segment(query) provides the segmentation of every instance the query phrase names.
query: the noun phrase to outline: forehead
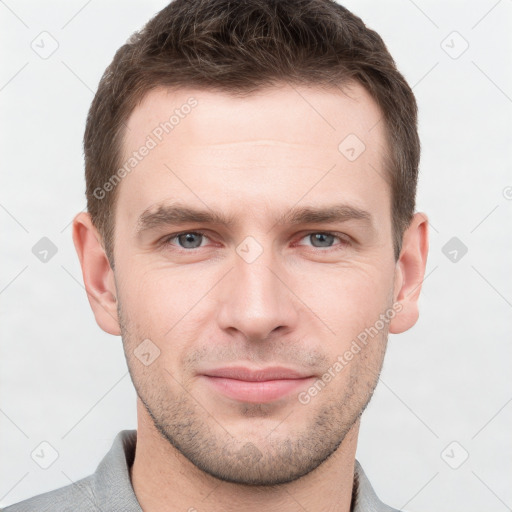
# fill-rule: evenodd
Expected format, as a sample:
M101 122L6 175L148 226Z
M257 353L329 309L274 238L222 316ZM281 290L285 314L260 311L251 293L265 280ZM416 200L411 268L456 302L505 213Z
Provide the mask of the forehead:
M183 199L197 203L219 199L219 190L249 206L253 200L255 204L266 198L297 201L309 188L318 194L332 191L333 185L360 190L377 186L383 191L384 157L387 150L381 110L362 86L354 83L341 89L326 89L285 84L280 87L269 88L243 97L234 97L226 93L212 90L156 88L147 94L129 117L123 145L122 165L129 161L133 163L120 184L119 205L129 207L124 213L132 220L142 211L166 199Z
M340 88L323 89L312 86L307 87L285 84L278 87L267 88L242 97L236 97L224 92L212 90L156 88L147 93L128 118L123 148L128 151L141 145L147 136L153 134L154 139L164 138L172 133L173 138L187 139L187 143L200 146L260 140L262 145L268 142L296 144L300 143L329 145L336 144L344 134L353 133L369 145L382 144L383 127L381 111L369 93L358 83L349 83Z

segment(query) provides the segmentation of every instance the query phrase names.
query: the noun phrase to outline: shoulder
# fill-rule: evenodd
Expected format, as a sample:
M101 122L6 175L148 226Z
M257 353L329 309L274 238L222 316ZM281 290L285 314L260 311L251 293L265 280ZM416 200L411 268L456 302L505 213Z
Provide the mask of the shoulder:
M117 434L110 449L100 462L95 472L88 476L68 485L30 498L2 509L3 512L106 512L122 510L124 512L142 512L135 495L130 481L129 468L133 462L136 442L136 430L123 430Z
M367 476L358 460L356 458L354 468L354 480L351 512L403 512L390 506L389 506L381 501L375 492Z
M38 495L4 508L1 512L76 512L78 509L81 512L98 512L98 505L93 490L92 482L93 474L69 485Z

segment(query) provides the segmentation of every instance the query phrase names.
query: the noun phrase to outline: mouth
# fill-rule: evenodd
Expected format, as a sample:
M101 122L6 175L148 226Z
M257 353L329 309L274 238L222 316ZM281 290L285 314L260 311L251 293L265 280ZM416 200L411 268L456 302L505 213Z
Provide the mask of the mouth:
M231 367L229 368L220 368L204 372L201 376L214 390L234 400L252 403L262 403L271 402L289 396L292 392L296 392L306 387L314 380L314 376L288 368L280 367L272 367L260 369L252 369L245 367Z

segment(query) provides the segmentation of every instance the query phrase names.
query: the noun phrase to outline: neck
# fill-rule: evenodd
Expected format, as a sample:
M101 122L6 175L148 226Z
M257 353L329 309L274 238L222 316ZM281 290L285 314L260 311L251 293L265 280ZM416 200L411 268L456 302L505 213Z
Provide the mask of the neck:
M284 512L302 510L310 512L324 511L335 512L349 512L351 505L355 457L359 427L359 419L354 425L336 451L325 461L313 471L297 480L285 484L267 487L243 485L222 481L202 471L193 464L160 435L139 399L137 399L138 424L136 449L134 462L130 470L130 476L135 494L144 512L166 511L215 512L248 511Z

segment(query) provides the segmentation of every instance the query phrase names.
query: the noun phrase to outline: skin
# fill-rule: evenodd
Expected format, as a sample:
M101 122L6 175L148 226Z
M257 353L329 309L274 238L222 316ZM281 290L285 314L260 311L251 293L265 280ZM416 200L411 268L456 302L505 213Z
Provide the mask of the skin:
M219 511L244 510L289 511L349 511L360 417L372 395L383 361L389 333L401 333L415 325L428 250L427 215L417 212L405 234L399 261L393 258L390 190L384 176L385 135L379 107L360 85L354 84L343 91L284 85L240 99L215 91L155 89L131 114L124 142L125 158L142 145L153 129L192 96L199 104L120 182L115 213L115 273L110 267L98 233L86 212L74 217L73 237L82 268L85 287L98 325L109 334L121 335L131 377L137 392L138 433L135 460L130 472L134 491L144 511L176 510ZM320 378L351 345L353 340L395 304L401 309L307 405L299 402L296 392L269 403L250 403L228 398L209 385L200 373L206 369L237 364L254 368L283 365ZM235 226L199 223L157 227L137 235L137 220L143 211L178 200L184 205L235 215ZM276 222L294 206L320 207L340 203L356 206L372 215L370 224L354 219L336 223L284 224ZM356 134L367 148L353 163L337 147L348 134ZM147 338L161 351L148 367L135 356L134 350ZM263 250L250 264L235 250L250 235ZM203 231L202 235L168 239L168 234ZM319 243L314 234L340 233Z

